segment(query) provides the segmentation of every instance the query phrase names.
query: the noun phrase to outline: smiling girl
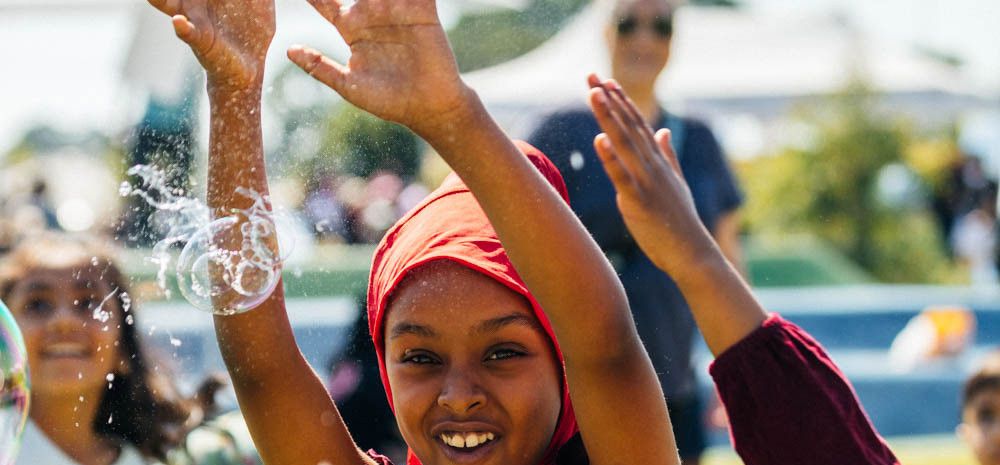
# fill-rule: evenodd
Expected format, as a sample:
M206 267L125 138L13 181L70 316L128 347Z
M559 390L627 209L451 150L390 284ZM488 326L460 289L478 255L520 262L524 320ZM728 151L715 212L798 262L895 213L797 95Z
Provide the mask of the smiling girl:
M95 240L52 234L24 240L0 264L0 299L6 301L24 335L31 370L32 394L30 418L17 464L29 465L136 465L165 460L169 451L178 444L185 432L203 418L200 405L179 395L170 379L156 368L141 340L128 299L126 280L106 249Z
M311 2L352 48L349 63L341 65L308 48L294 47L288 53L294 62L355 105L385 119L405 125L427 141L453 168L456 174L391 230L378 248L369 285L369 322L382 363L383 377L403 436L411 450L409 462L430 465L461 463L528 465L559 463L613 464L638 459L651 464L679 463L662 390L635 330L622 287L609 263L566 205L564 187L555 169L538 151L513 143L493 121L474 92L463 83L432 0L358 0L348 7L335 0ZM266 463L354 465L386 460L358 450L324 388L295 345L280 287L264 304L245 314L215 318L218 341L256 444ZM211 112L208 202L217 216L248 206L235 192L239 186L266 193L260 122L260 98L266 52L274 31L273 1L149 0L171 17L177 35L190 45L206 71Z

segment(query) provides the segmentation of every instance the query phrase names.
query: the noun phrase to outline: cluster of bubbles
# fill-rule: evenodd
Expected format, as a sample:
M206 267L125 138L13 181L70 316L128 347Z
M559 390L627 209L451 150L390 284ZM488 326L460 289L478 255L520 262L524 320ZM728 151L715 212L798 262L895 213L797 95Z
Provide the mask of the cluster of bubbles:
M0 444L0 465L10 465L14 463L18 451L21 433L26 425L30 392L26 351L20 331L8 309L0 301L0 384Z
M191 304L200 309L223 315L241 313L256 307L270 296L279 281L283 257L274 251L276 246L276 228L267 197L249 189L240 189L236 192L252 202L249 208L231 211L228 216L211 219L209 208L204 203L168 186L166 176L162 171L148 165L136 165L128 170L128 174L141 180L137 186L124 181L119 190L121 196L138 196L156 209L154 220L163 233L163 237L153 248L151 260L159 266L157 277L159 287L169 294L168 279L172 263L174 275L180 292ZM175 262L174 251L178 248L182 248Z

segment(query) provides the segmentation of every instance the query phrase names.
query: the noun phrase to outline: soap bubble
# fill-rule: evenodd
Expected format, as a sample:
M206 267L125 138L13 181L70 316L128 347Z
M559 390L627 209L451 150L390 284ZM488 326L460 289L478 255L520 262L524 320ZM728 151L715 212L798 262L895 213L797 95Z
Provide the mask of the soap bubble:
M119 189L120 195L140 197L157 210L152 219L164 236L153 248L151 261L158 265L157 282L168 296L167 273L172 263L181 294L195 307L223 315L239 313L255 308L271 294L279 281L282 263L294 246L294 241L286 241L280 244L280 255L275 256L274 248L278 246L276 228L277 219L266 196L249 189L237 189L237 193L252 202L248 208L233 211L227 216L211 220L209 208L202 202L168 187L163 172L154 167L136 164L127 173L140 179L138 185L123 182ZM184 246L174 262L175 249Z
M0 434L0 465L10 465L14 463L19 447L21 434L26 424L30 394L30 387L25 346L20 331L8 309L0 301L0 384Z
M279 280L281 267L280 258L273 255L266 242L268 238L274 236L274 225L268 218L252 217L243 222L237 215L214 220L194 234L187 243L177 260L176 271L179 288L186 299L198 308L224 315L241 313L256 307L271 295Z

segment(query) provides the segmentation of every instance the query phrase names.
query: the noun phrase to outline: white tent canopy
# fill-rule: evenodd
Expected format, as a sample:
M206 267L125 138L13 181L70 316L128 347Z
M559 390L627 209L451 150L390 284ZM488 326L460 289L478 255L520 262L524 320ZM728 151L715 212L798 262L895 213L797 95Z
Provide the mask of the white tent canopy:
M765 15L754 10L684 7L677 14L671 61L667 72L658 84L658 95L669 100L819 95L835 92L849 82L856 70L862 72L877 89L886 92L954 91L961 83L961 76L953 69L897 44L868 37L833 17L798 13L791 15ZM600 1L586 9L552 39L535 50L515 60L468 74L465 78L489 104L500 107L545 104L579 99L585 93L584 77L590 71L607 72L607 55L604 33L607 15Z

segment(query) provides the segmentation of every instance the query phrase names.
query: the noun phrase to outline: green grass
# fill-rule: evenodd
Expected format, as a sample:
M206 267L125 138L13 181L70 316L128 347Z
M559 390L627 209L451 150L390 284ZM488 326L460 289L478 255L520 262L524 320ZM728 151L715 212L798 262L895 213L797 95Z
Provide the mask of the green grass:
M769 241L751 237L744 241L744 252L747 268L751 282L756 287L799 286L834 285L870 283L876 281L857 265L832 247L813 237L804 235L790 235L781 237L780 242Z

